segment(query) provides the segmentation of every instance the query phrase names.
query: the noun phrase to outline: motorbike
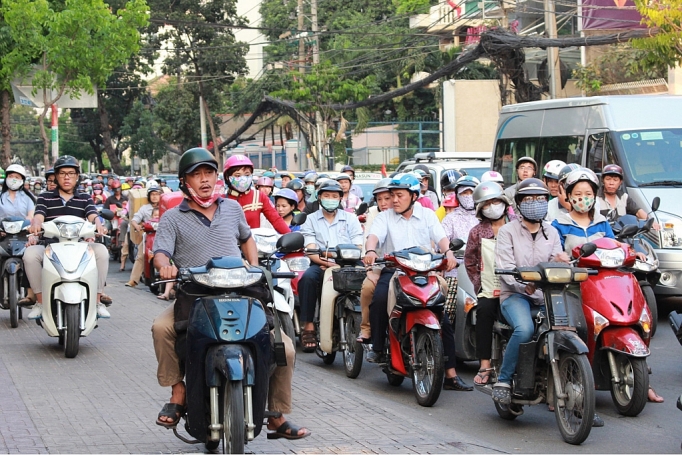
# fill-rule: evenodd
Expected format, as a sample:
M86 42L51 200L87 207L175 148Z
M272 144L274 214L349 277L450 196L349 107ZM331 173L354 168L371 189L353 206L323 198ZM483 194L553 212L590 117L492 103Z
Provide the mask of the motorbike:
M27 236L26 231L30 224L27 219L17 216L11 216L3 219L0 223L0 230L5 234L0 243L0 267L1 273L0 284L2 291L0 302L0 308L10 310L10 324L12 328L18 327L18 320L22 318L22 308L18 305L18 301L25 296L25 290L21 285L24 270L22 258L26 248Z
M119 215L119 213L123 207L121 203L118 203L109 205L109 210L115 214L114 218L109 223L108 227L110 234L108 241L108 247L110 251L111 257L114 261L120 261L120 259L122 244L119 240L119 228L125 219Z
M94 254L88 243L78 241L95 238L96 234L95 225L81 218L73 216L62 216L43 223L43 237L50 239L58 239L59 243L52 243L46 247L42 274L43 308L42 319L36 320L49 336L59 338L59 344L64 346L65 357L74 358L78 355L80 337L87 337L97 325L97 288L98 274ZM104 218L110 220L115 215L111 211L104 209L99 214Z
M582 303L586 324L586 332L581 334L589 350L588 355L592 368L596 390L609 390L618 412L625 416L637 416L646 404L649 385L648 369L646 359L650 353L648 346L650 342L652 318L644 297L636 278L628 269L634 265L636 260L634 252L630 246L609 238L600 238L591 243L597 247L594 254L581 256L577 263L579 267L587 267L598 270L598 275L591 276L581 284ZM622 232L626 235L637 230L636 225L625 226ZM573 257L578 257L579 246L572 251Z
M380 365L390 384L394 386L401 385L405 377L411 377L416 400L421 406L430 407L438 400L444 379L444 357L440 323L444 309L445 297L437 278L429 272L444 270L447 261L445 254L436 254L419 247L414 247L387 254L375 263L397 268L400 272L395 274L392 279L392 285L395 292L395 307L390 311L385 357L388 360ZM449 247L454 251L461 249L464 242L456 239Z
M154 255L153 252L153 245L159 221L158 218L154 218L143 223L143 230L145 234L144 239L144 256L145 258L142 278L147 285L151 293L157 295L161 292L159 287L156 283L159 279L159 275L153 264Z
M361 370L364 352L363 344L357 341L362 319L361 315L360 294L362 284L367 274L365 268L357 265L361 258L362 252L360 248L351 244L340 244L332 249L306 249L307 254L319 254L324 253L328 259L333 259L338 266L327 268L324 273L317 317L314 322L318 338L318 347L316 352L326 365L330 365L334 362L337 352L341 351L343 356L346 375L350 378L356 378Z
M569 444L581 444L589 436L592 426L595 406L594 383L588 357L588 348L579 334L585 332L585 318L582 311L580 295L575 284L588 280L588 275L596 272L562 263L541 263L533 267L521 267L511 270L496 269L495 274L512 276L521 283L532 283L544 292L544 306L531 306L531 314L534 320L535 330L531 341L520 344L518 361L512 383L512 401L508 406L495 402L495 407L500 417L506 420L513 420L523 414L523 406L536 405L542 403L552 404L555 408L554 414L562 437ZM491 364L493 369L492 375L495 382L499 376L504 350L514 330L501 317L494 323ZM477 387L478 390L492 396L492 384ZM587 243L583 248L582 255L588 255L596 249Z
M475 334L477 318L477 309L478 301L474 286L470 279L463 260L464 252L464 248L461 248L454 254L460 262L458 267L457 280L457 290L456 297L455 316L451 318L455 335L456 358L460 360L465 361L479 360L476 354L476 339Z
M636 253L640 253L645 257L644 261L637 256L635 263L628 269L634 274L638 281L652 317L651 337L655 336L658 320L658 314L656 297L653 289L658 283L661 276L658 257L650 243L645 239L644 235L652 230L654 219L640 220L632 215L625 215L611 222L612 229L617 240L632 247ZM660 198L655 197L652 202L652 212L656 212L660 204ZM634 228L624 229L630 225L638 226L636 230L630 231Z
M196 299L190 311L187 331L177 336L176 349L184 363L187 399L187 411L185 417L185 430L197 440L191 440L178 433L177 427L172 427L174 434L186 443L204 443L208 451L215 451L222 441L224 453L244 453L244 446L260 434L264 420L269 417L279 417L280 413L266 412L269 378L275 360L279 366L287 363L283 345L275 335L274 356L271 343L270 328L266 313L266 307L271 299L272 285L271 279L291 279L295 275L290 272L269 272L265 269L245 265L241 258L229 257L216 257L203 266L179 270L177 281L181 286L190 285L200 289L202 296ZM303 236L297 232L280 237L276 246L279 251L300 250L303 246ZM279 327L277 312L274 316L276 334ZM248 297L254 292L260 293L262 298Z
M298 285L301 277L310 266L311 262L310 260L303 251L297 251L284 254L281 259L286 263L290 271L296 273L296 278L292 279L290 283L294 299L294 309L293 318L294 331L297 336L300 336L301 332L300 319L299 320L300 308Z

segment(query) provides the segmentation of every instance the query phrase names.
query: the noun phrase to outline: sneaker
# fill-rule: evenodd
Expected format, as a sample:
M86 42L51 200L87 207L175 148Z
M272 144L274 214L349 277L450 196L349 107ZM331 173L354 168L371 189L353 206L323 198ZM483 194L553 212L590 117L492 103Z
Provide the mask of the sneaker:
M383 353L377 351L371 350L367 353L366 358L367 362L372 363L379 363L377 364L385 363L385 357Z
M507 406L511 404L511 387L509 384L498 382L493 386L492 393L492 400L500 404Z
M100 303L100 304L97 305L97 314L98 318L110 318L110 314L104 305Z
M31 311L28 315L28 319L32 320L41 319L42 317L42 304L36 303L33 307Z

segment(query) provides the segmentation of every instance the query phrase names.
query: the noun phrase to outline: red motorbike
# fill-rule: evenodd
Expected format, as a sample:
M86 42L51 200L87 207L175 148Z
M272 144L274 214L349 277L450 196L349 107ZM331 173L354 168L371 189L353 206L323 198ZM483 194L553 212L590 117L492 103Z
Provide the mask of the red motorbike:
M634 266L636 259L635 252L630 245L607 238L602 238L592 242L598 247L594 254L578 259L578 266L598 270L598 274L589 276L587 280L581 283L582 304L587 328L577 328L579 334L587 344L589 351L588 358L592 367L596 390L610 390L615 406L620 414L634 417L642 411L647 401L649 381L646 359L650 354L649 347L651 335L652 317L637 279L627 268ZM572 250L573 257L579 257L579 246Z
M428 273L444 270L447 262L445 255L432 253L420 247L414 247L388 254L376 263L384 263L389 267L396 267L400 272L393 276L391 285L394 289L395 305L390 312L388 328L388 341L386 349L387 363L382 364L382 368L390 384L396 386L401 385L405 377L411 377L416 398L420 405L428 407L433 405L439 397L444 379L444 357L440 323L444 309L445 297L437 277ZM452 250L460 249L464 244L460 239L451 245Z

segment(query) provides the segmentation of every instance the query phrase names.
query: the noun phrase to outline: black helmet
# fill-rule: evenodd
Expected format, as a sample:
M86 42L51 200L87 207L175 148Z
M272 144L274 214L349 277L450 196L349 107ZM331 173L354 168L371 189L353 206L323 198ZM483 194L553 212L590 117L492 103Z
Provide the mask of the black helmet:
M623 170L619 165L615 164L608 164L603 168L601 176L602 178L607 175L616 176L623 180Z
M181 179L186 174L193 171L199 166L203 164L207 165L218 171L218 164L213 155L213 154L206 149L198 147L186 150L180 158L178 175Z
M74 168L79 175L80 173L80 166L78 160L72 156L68 155L64 155L59 157L55 162L53 169L54 172L56 173L59 169L67 167Z
M296 178L287 183L286 188L294 190L305 190L306 185L304 181L298 178Z
M355 177L355 172L352 166L348 165L346 165L342 167L340 172L343 173L349 171L353 173L353 177Z
M460 172L454 169L450 169L445 172L441 175L441 191L450 190L454 190L455 186L457 182L462 176Z
M338 182L335 181L330 179L326 181L324 185L319 188L318 193L318 198L324 192L336 192L341 196L339 197L343 197L343 191L341 187Z
M49 169L45 171L45 176L46 180L50 175L55 175L55 171L54 168L49 168Z
M527 196L540 195L544 195L549 196L549 191L547 187L544 182L536 178L529 178L522 181L517 184L516 188L515 201L519 205L523 198Z

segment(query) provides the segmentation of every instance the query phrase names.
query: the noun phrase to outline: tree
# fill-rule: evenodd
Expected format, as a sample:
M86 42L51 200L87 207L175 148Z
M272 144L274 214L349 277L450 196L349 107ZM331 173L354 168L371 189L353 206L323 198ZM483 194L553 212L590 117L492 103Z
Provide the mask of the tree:
M36 165L42 161L42 144L40 140L40 135L39 126L37 122L37 116L34 110L26 106L15 106L7 113L12 117L8 123L11 125L11 136L15 143L11 145L11 152L10 160L19 160L26 167L32 169L36 169Z
M167 143L177 145L179 149L183 151L201 144L200 127L200 122L197 99L191 89L197 87L186 85L181 86L173 84L160 89L155 98L154 115L158 121L157 135Z
M122 142L123 149L130 148L134 154L143 159L147 159L150 164L150 172L153 172L153 164L157 161L162 158L166 150L166 145L164 141L157 136L156 132L154 116L150 108L138 100L134 104L130 112L125 118L121 133L124 138Z
M636 48L648 51L643 60L637 63L639 68L647 69L658 67L662 65L673 67L682 63L682 0L635 0L635 4L642 17L642 23L646 24L649 30L656 30L648 37L633 40L632 44Z
M2 11L16 45L8 55L8 60L17 68L25 67L36 59L40 61L33 76L34 93L42 93L44 108L39 118L44 147L44 164L48 166L49 141L43 123L50 105L57 103L65 93L78 96L81 91L93 93L94 85L104 89L109 75L140 49L140 34L138 29L148 24L148 8L145 0L131 0L114 14L103 0L65 0L63 4L51 4L46 0L4 0ZM121 163L113 152L109 158L114 169L118 172ZM106 143L109 139L105 132L104 139L107 152L113 151L113 147ZM26 76L25 72L16 75Z

